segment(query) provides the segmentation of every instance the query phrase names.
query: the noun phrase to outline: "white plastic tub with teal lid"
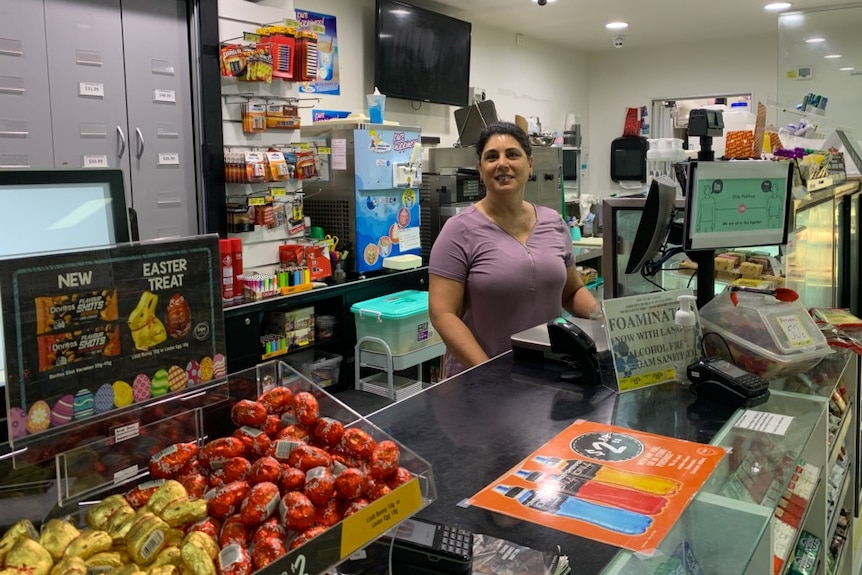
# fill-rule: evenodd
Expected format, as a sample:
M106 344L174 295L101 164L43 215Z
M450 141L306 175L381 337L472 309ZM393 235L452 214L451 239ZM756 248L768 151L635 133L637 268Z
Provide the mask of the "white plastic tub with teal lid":
M429 345L441 342L441 338L431 324L428 311L428 292L413 290L406 290L356 303L351 306L351 311L354 315L356 329L357 341L365 337L375 337L385 341L393 355L401 355L419 350ZM371 342L362 346L365 350L385 352L380 345Z

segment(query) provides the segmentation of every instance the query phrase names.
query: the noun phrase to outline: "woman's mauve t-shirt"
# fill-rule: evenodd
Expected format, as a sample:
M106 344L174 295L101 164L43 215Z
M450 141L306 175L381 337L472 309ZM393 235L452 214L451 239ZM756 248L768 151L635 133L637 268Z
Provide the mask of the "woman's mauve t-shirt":
M575 263L570 236L566 225L558 212L544 206L535 206L537 221L525 245L516 240L474 206L470 206L446 221L431 250L428 272L464 283L465 294L462 309L462 319L490 358L511 349L510 335L559 317L562 309L561 298L567 275L567 268ZM447 353L446 376L452 376L464 368Z

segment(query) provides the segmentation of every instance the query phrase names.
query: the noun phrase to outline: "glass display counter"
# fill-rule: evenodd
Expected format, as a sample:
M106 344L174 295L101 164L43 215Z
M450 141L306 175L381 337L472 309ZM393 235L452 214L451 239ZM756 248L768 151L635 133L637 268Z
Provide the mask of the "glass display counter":
M809 373L771 381L770 401L749 410L733 410L707 404L689 403L686 422L672 431L678 434L694 433L702 440L715 431L709 443L725 447L729 452L654 556L645 558L626 552L620 553L604 573L654 574L684 547L694 555L705 573L785 573L800 534L805 531L819 538L823 550L818 573L849 573L850 561L842 562L845 550L840 548L830 564L834 568L826 571L828 547L834 537L842 509L852 515L855 509L853 469L856 458L855 416L858 380L857 357L843 350L827 357ZM664 403L683 400L687 391L676 383L645 390L641 398L621 396L617 414L617 424L657 429L640 415ZM785 506L791 492L795 500L806 502L797 517L785 516ZM831 402L836 393L845 401L840 418ZM795 493L797 482L811 486L804 494Z

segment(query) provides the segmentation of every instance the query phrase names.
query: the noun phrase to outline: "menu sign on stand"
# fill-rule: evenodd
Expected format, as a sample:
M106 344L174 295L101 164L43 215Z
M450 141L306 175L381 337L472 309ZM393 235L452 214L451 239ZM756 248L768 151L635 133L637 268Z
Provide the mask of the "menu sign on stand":
M0 275L7 370L7 398L10 444L26 444L31 438L64 432L60 429L153 400L226 375L225 343L221 300L218 237L202 236L178 240L114 246L84 251L44 255L0 261Z

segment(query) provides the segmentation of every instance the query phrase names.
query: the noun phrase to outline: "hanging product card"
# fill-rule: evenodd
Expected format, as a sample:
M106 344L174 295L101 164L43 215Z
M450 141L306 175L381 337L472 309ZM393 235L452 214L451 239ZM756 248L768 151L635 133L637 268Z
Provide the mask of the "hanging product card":
M656 549L725 455L723 448L705 445L583 420L578 420L469 500L472 505L636 552L650 552Z
M679 366L689 363L698 356L697 339L699 332L696 328L683 329L675 325L675 314L680 306L678 297L682 295L692 295L692 290L684 289L603 300L602 304L605 326L610 344L619 391L623 392L684 377L684 373L675 373Z
M12 444L28 437L172 393L226 375L225 346L221 306L220 261L216 236L119 246L78 252L35 256L0 261L0 280L5 341L9 435Z

